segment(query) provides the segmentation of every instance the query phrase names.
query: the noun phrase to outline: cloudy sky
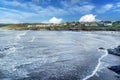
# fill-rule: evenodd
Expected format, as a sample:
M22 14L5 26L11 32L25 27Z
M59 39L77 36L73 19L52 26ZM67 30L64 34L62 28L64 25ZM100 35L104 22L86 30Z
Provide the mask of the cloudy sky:
M116 20L120 20L120 0L0 0L0 23L16 23L37 22L44 22L57 23L69 21L79 21L83 20L83 21L87 18L93 21L96 20L110 20L114 21Z

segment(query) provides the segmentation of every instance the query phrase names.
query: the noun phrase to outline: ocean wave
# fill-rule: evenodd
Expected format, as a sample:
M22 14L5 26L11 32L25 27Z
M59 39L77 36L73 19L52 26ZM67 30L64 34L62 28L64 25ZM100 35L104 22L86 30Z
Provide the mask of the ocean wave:
M15 40L20 40L22 36L25 36L28 31L25 31L25 32L18 34L17 35L15 38Z

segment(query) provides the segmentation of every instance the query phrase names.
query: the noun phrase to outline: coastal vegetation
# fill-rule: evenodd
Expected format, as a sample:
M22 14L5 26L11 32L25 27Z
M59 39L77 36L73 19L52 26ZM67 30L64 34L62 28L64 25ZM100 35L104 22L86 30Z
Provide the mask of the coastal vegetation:
M14 24L0 24L0 28L14 30L12 29L17 30L70 30L77 31L81 30L90 31L103 31L101 30L106 31L120 31L120 21L114 21L116 22L108 21L101 21L99 22L67 22L59 24L47 23L28 23Z

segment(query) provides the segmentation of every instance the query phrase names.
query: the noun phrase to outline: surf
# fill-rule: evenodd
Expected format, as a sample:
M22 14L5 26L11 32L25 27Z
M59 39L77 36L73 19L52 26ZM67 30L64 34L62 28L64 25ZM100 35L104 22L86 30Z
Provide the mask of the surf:
M27 32L26 30L26 32L18 34L15 39L16 40L20 40L22 36L25 36Z
M98 69L99 70L101 63L102 59L108 55L108 53L106 49L104 52L105 54L101 56L98 60L98 64L97 65L90 75L89 75L82 79L82 80L86 80L92 77L97 74Z

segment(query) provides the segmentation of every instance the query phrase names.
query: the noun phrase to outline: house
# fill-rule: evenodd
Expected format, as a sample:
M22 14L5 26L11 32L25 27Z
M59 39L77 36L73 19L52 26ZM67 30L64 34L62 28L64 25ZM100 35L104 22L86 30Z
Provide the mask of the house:
M28 28L35 27L47 27L54 26L54 24L32 24L27 26Z
M105 27L106 26L112 26L113 24L113 22L109 21L103 21Z
M104 23L104 26L112 26L112 23Z
M29 28L33 26L31 25L26 26Z
M77 26L98 26L98 23L96 22L82 22Z
M34 27L36 27L36 25L28 25L27 27L29 28Z
M98 26L98 23L96 22L93 22L89 23L89 26Z

